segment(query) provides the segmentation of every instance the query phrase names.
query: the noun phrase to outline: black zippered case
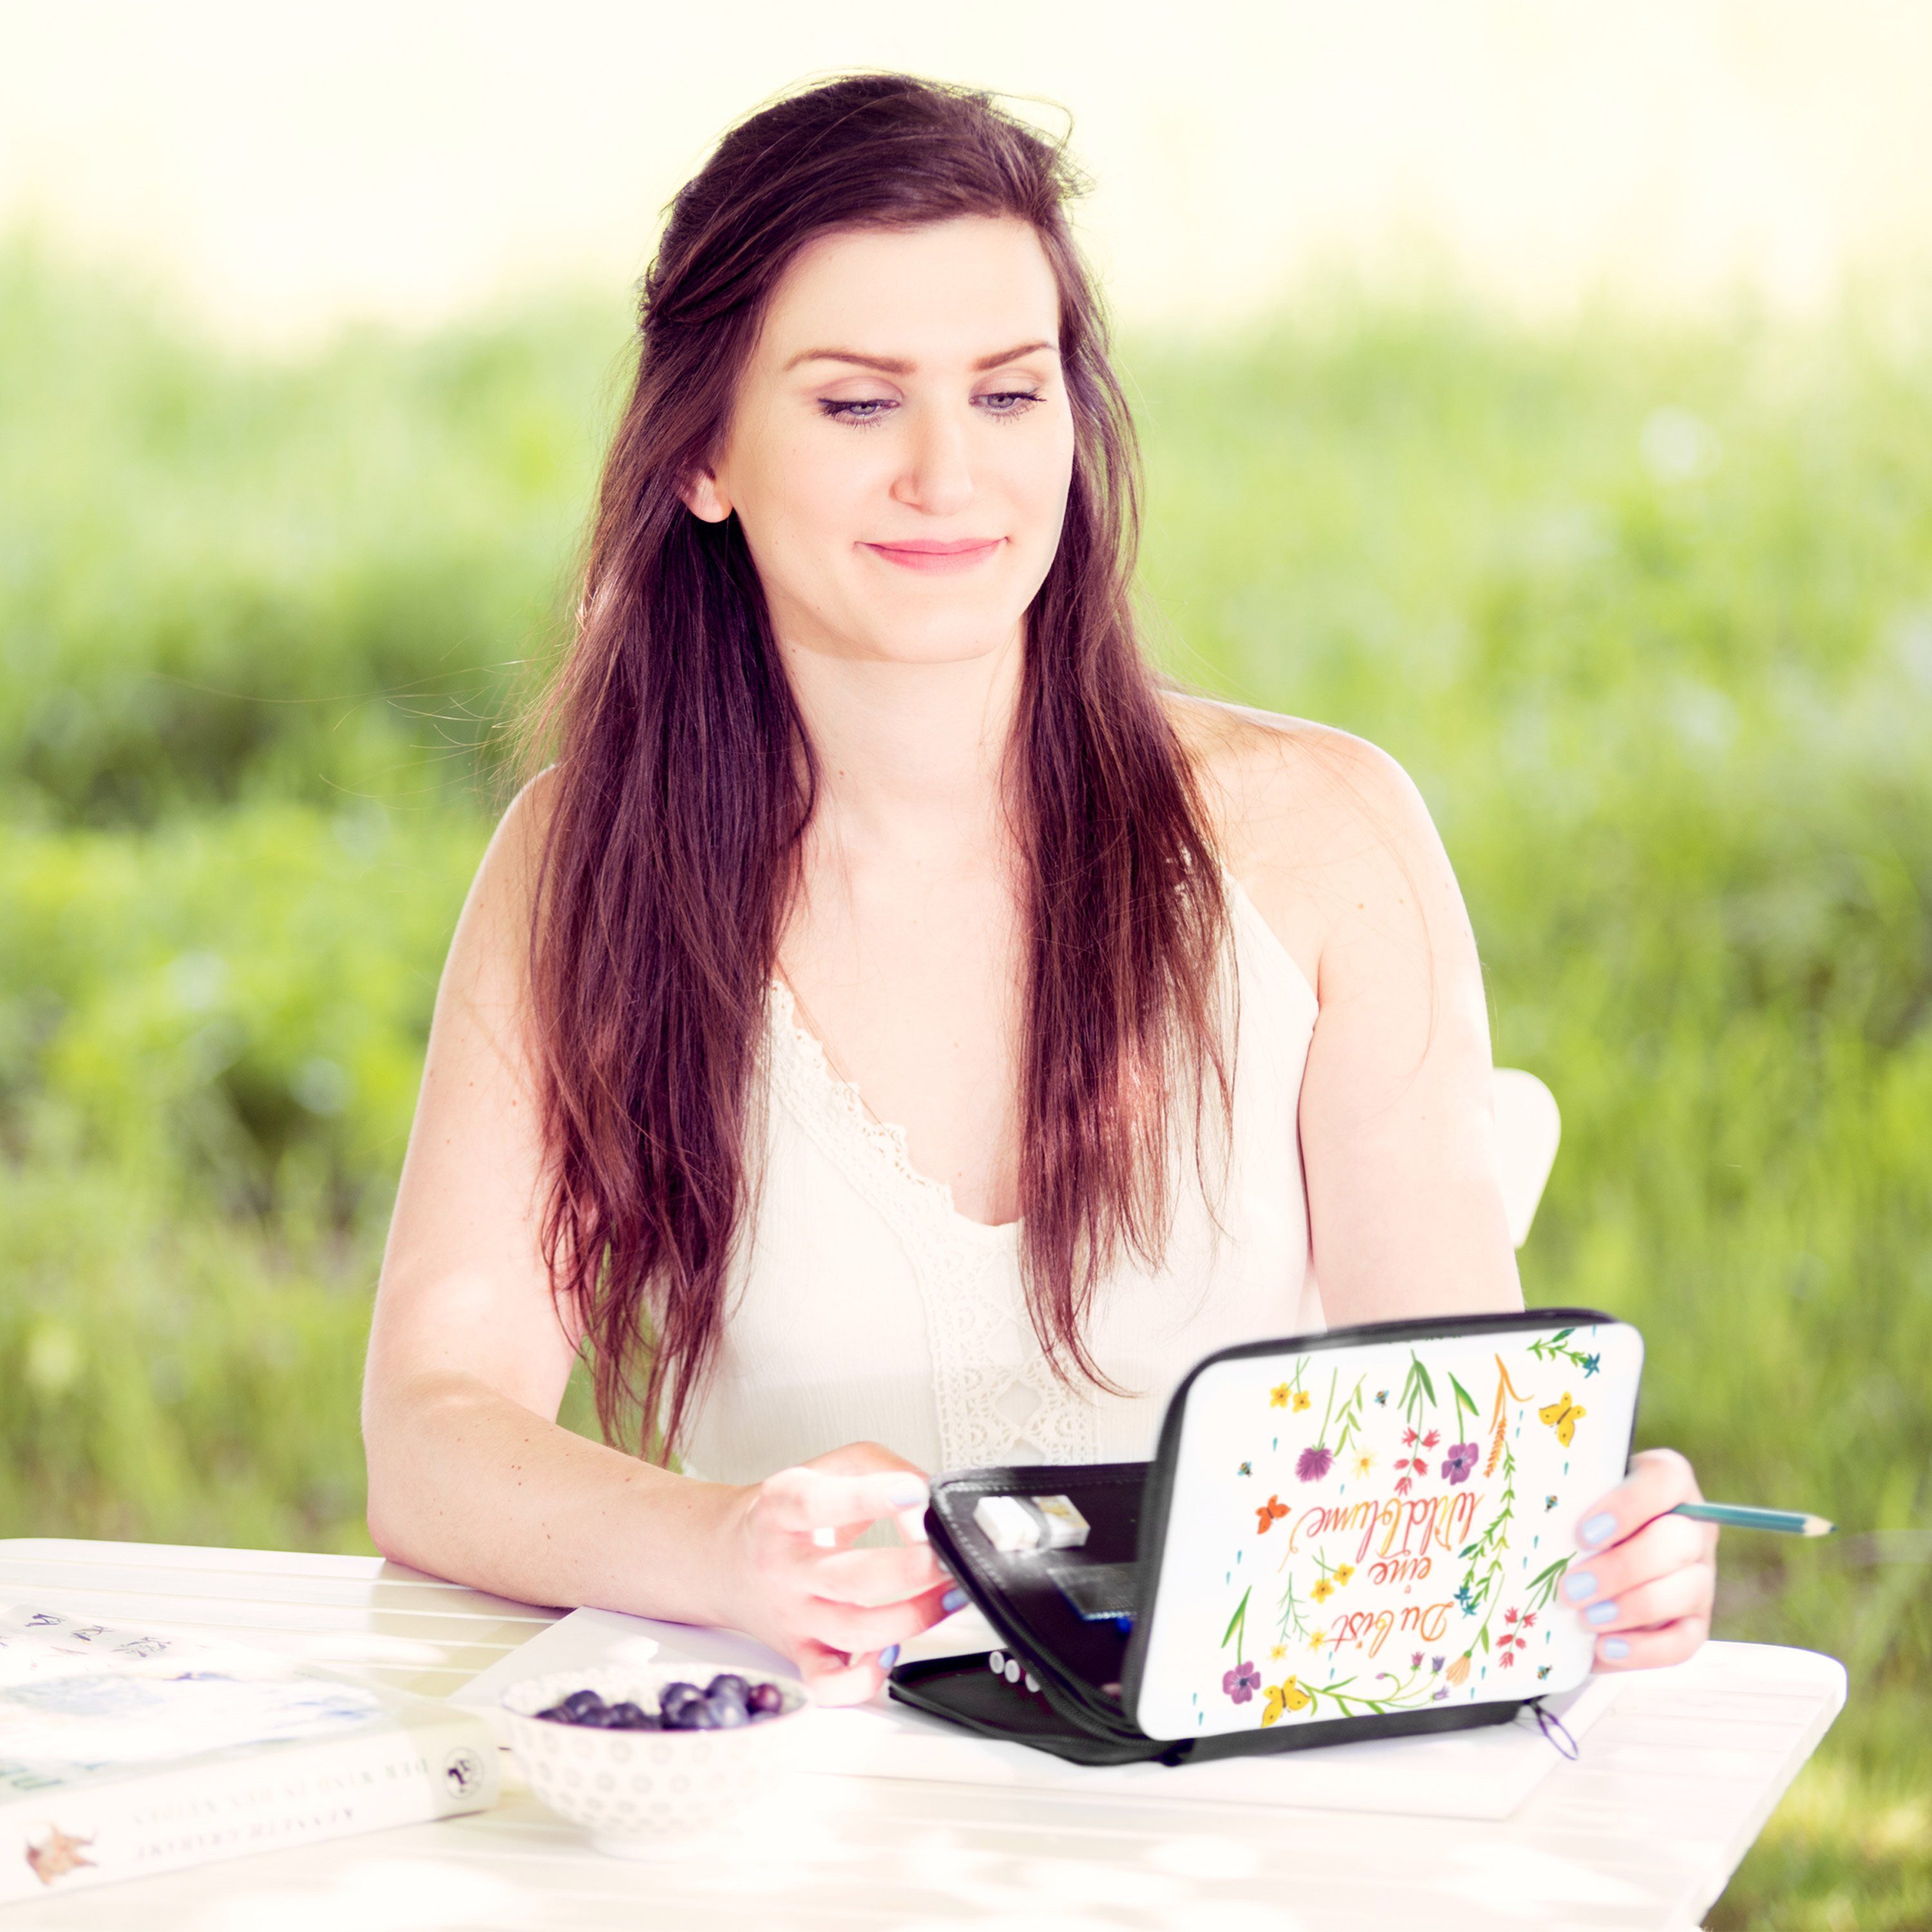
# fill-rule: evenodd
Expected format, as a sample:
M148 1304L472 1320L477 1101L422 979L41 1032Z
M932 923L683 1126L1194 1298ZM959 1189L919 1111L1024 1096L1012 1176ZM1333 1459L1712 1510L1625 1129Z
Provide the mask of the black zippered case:
M893 1699L963 1728L1087 1764L1186 1761L1507 1722L1525 1706L1582 1682L1594 1640L1556 1617L1576 1517L1626 1472L1634 1438L1642 1342L1634 1328L1594 1309L1548 1309L1360 1325L1222 1349L1198 1363L1170 1398L1153 1462L966 1469L935 1477L925 1523L934 1550L1000 1638L998 1650L901 1664L889 1680ZM982 1498L1065 1496L1089 1526L1079 1550L1001 1554L974 1518ZM1296 1447L1325 1377L1329 1394L1319 1431L1353 1456L1342 1470L1328 1438ZM1250 1642L1246 1619L1258 1588L1282 1642ZM1472 1393L1479 1370L1497 1386L1493 1408ZM1528 1474L1555 1486L1520 1496L1516 1485ZM1216 1646L1212 1640L1239 1586L1238 1608ZM1465 1580L1453 1599L1439 1594L1459 1568ZM1313 1566L1320 1574L1308 1592L1294 1587ZM1338 1420L1334 1396L1352 1384ZM1410 1456L1383 1457L1385 1442Z

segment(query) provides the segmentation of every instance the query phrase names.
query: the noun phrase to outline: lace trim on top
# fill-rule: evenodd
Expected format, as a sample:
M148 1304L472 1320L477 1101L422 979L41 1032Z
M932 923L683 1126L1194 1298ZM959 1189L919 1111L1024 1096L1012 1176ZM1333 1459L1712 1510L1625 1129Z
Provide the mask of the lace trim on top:
M1021 1225L980 1223L958 1211L951 1188L913 1166L905 1129L873 1116L855 1084L833 1071L822 1042L801 1023L790 990L776 979L767 988L772 1090L815 1145L896 1233L911 1264L924 1306L942 1456L946 1468L996 1466L1040 1459L1094 1461L1099 1454L1095 1408L1053 1375L1035 1338L1012 1261Z
M849 1130L911 1190L926 1198L931 1210L956 1221L962 1238L987 1238L1001 1245L1012 1245L1021 1226L1018 1221L997 1225L980 1222L958 1211L950 1184L922 1173L911 1163L908 1132L900 1124L882 1120L870 1111L856 1083L840 1076L832 1066L824 1044L800 1020L795 998L783 980L770 981L776 1024L789 1034L794 1049L814 1068Z

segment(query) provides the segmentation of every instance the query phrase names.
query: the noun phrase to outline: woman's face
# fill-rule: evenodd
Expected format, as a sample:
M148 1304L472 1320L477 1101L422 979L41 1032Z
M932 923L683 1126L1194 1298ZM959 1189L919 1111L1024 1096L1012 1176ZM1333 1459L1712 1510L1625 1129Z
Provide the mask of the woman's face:
M834 231L808 244L781 280L739 387L722 455L685 494L693 512L713 521L737 512L780 640L788 647L850 660L938 663L982 656L1010 644L1057 550L1071 473L1075 434L1058 358L1058 290L1036 232L1018 219L968 218L905 230Z

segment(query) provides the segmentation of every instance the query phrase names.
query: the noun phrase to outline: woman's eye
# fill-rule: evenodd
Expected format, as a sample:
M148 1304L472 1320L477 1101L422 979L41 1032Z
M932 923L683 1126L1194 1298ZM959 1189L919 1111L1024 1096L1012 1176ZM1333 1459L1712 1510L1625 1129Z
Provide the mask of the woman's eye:
M818 400L822 414L827 418L860 424L877 421L898 405L892 399L880 398L838 400L820 398ZM1013 416L1024 413L1043 399L1040 392L1003 392L988 394L975 400L990 406L987 412L1000 416Z
M838 401L820 398L819 402L822 413L829 418L846 422L865 422L877 420L877 415L895 406L889 399L876 398Z

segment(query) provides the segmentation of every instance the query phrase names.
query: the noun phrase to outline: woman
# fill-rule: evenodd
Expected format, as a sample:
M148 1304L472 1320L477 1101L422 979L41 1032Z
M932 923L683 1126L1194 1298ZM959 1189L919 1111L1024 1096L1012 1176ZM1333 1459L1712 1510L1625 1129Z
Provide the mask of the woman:
M1128 598L1136 511L1131 434L1094 292L1069 237L1063 158L979 94L888 74L842 80L770 106L734 130L677 200L644 291L640 373L607 465L575 641L545 714L560 749L506 814L466 903L444 976L378 1298L364 1396L371 1535L396 1559L513 1597L736 1626L793 1657L822 1701L871 1696L902 1642L960 1604L919 1537L925 1472L940 1466L1148 1454L1166 1395L1195 1359L1225 1343L1334 1322L1522 1306L1491 1144L1489 1041L1477 954L1450 868L1415 790L1385 755L1345 734L1157 690L1137 652ZM1664 1513L1698 1491L1682 1456L1656 1450L1588 1516L1588 1597L1604 1668L1676 1661L1708 1631L1715 1532ZM554 1420L580 1346L592 1354L605 1444ZM614 1447L637 1417L648 1456Z

